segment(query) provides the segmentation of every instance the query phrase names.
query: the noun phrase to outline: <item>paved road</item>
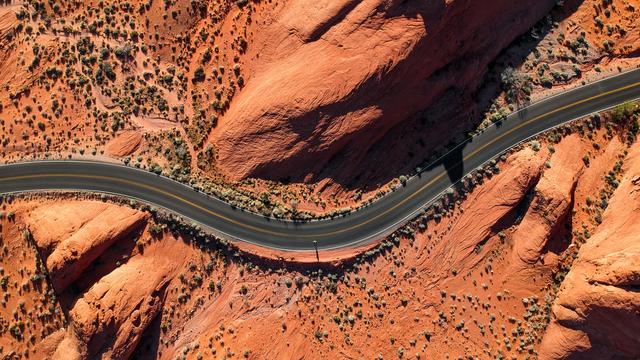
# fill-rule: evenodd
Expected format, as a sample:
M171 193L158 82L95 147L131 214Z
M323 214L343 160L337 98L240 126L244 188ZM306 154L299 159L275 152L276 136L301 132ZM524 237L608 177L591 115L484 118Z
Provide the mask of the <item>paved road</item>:
M31 191L54 189L73 189L113 193L142 200L162 207L198 222L219 235L229 239L240 240L267 247L292 250L311 250L315 239L319 249L347 247L378 239L390 233L419 212L427 204L461 177L509 148L538 133L563 123L633 99L640 98L640 69L629 72L546 99L509 116L501 126L491 127L469 141L459 146L419 176L409 179L407 185L367 207L347 216L334 219L299 223L269 219L236 209L221 201L202 194L172 180L133 168L108 163L73 161L37 161L0 166L0 193Z

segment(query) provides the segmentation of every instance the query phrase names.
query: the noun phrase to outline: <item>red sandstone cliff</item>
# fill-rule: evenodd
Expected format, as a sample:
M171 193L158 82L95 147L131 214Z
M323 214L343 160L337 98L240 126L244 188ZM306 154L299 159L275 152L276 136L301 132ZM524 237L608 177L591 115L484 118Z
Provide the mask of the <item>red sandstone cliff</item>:
M321 178L328 165L339 172L342 179L353 177L358 170L351 165L361 162L370 148L394 127L439 100L446 92L450 96L463 97L476 88L490 61L508 44L550 10L555 1L445 1L425 2L372 0L360 1L292 1L264 27L252 46L259 56L254 62L255 74L234 101L215 135L215 141L219 149L219 162L227 175L235 179L251 176L279 179L291 177L298 178L311 174ZM464 128L464 122L445 121L433 127L432 131L452 134L451 127Z
M540 351L541 359L636 359L640 357L640 271L640 148L636 147L627 159L627 171L604 214L602 223L594 234L581 249L571 270L564 281L558 298L553 307L554 319L547 332Z

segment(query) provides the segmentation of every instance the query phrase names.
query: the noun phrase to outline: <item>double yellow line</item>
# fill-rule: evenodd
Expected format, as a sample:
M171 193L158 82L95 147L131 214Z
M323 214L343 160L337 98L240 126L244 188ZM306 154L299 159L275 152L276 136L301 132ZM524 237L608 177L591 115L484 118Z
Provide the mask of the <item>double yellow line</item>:
M318 234L302 234L296 235L275 231L268 230L263 228L243 223L209 209L175 194L156 187L133 181L115 177L96 175L69 174L59 173L17 176L13 177L0 178L0 182L41 178L59 177L101 180L107 180L156 192L181 202L208 214L214 216L234 225L259 233L288 238L320 238L347 232L356 229L374 221L388 214L417 196L447 174L443 171L416 191L403 199L388 209L381 213L349 227L329 232ZM496 142L521 128L548 116L591 101L640 86L640 81L614 90L609 91L563 106L528 120L516 126L486 143L471 153L464 157L463 161L466 161Z

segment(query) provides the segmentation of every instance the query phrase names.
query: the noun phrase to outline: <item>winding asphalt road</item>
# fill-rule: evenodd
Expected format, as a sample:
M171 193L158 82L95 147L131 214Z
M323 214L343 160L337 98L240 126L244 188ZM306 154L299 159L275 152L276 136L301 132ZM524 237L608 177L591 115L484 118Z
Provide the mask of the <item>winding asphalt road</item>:
M353 246L378 239L389 234L421 211L426 205L463 176L515 145L541 132L577 118L609 108L626 101L640 98L640 70L634 70L545 99L509 116L501 125L490 127L472 139L461 144L431 166L419 176L412 177L405 186L362 209L344 217L300 223L270 219L234 208L220 200L208 196L172 180L144 171L116 164L84 161L35 161L0 166L0 193L21 192L60 189L68 189L111 193L141 200L164 208L200 223L216 234L230 240L238 240L272 248L291 250L312 250L316 240L319 250Z

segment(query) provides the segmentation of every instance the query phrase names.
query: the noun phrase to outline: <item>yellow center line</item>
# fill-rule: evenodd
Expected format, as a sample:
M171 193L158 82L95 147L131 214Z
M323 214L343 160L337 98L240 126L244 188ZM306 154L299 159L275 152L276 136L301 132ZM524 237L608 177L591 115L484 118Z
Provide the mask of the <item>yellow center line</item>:
M567 105L560 107L556 109L543 114L539 115L520 124L516 126L510 130L498 136L491 141L485 144L468 155L463 159L465 161L484 149L502 138L523 127L531 123L539 120L550 115L554 114L581 104L586 103L605 96L620 92L639 86L640 82L638 82L613 90L602 93Z
M381 213L352 226L339 230L318 234L305 234L293 235L276 231L272 231L262 228L240 222L195 203L182 197L156 187L133 181L109 176L55 173L49 174L17 176L13 177L1 178L0 181L7 181L34 178L59 177L109 180L126 184L153 191L164 195L179 201L213 216L217 217L232 224L260 233L289 238L319 238L339 234L359 228L388 214L417 196L447 174L445 170L436 176L413 193L403 199L393 206ZM531 123L551 115L587 102L609 95L627 90L639 86L640 82L632 84L613 90L609 91L563 106L528 120L489 141L471 153L464 157L463 161L466 161L487 147L515 131Z
M182 202L209 214L222 219L236 225L253 230L274 235L287 235L287 234L271 231L250 225L242 223L233 219L213 211L195 203L182 197L156 187L133 181L115 177L108 176L75 174L55 173L49 173L51 174L27 175L4 178L0 179L0 181L5 181L20 180L36 178L48 178L55 177L72 178L109 180L157 192Z
M627 90L640 85L640 81L636 83L596 95L589 98L572 103L533 118L500 135L465 157L462 161L466 161L488 146L492 144L516 130L530 123L541 119L545 117L569 108L609 95ZM374 217L368 219L360 223L344 229L320 235L332 235L354 229L360 227L385 215L412 199L447 174L445 170L415 192L409 195L392 207Z

